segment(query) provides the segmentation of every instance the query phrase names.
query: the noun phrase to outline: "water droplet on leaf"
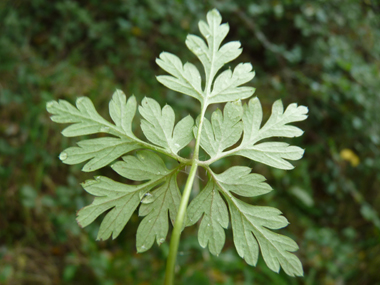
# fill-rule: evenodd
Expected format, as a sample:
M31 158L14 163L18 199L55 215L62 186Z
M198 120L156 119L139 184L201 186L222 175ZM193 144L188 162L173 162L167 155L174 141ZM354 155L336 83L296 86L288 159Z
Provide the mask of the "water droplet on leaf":
M149 204L153 202L155 199L154 195L153 195L150 193L146 193L141 201L141 203L145 204Z
M100 128L100 132L109 132L110 128L106 126L107 127L102 127Z
M159 241L160 244L164 243L165 241L164 237L163 239L162 237Z
M66 152L62 152L59 156L59 159L62 161L66 160L68 156Z

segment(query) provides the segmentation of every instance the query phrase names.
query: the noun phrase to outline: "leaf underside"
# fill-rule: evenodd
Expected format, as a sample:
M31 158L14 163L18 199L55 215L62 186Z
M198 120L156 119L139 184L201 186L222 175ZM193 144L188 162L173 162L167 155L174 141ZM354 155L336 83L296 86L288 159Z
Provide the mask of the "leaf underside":
M62 162L71 165L86 162L81 170L88 172L97 170L112 163L111 168L126 180L135 182L121 183L103 176L82 183L83 188L95 197L92 203L78 211L77 218L78 224L83 227L90 224L101 215L105 214L97 236L98 240L117 238L137 208L142 220L137 230L136 244L138 253L150 249L155 242L159 245L165 241L170 223L174 225L181 199L181 193L177 184L177 174L189 163L182 162L178 153L195 138L199 140L199 146L209 155L209 159L199 164L208 171L208 181L205 187L191 202L187 210L186 227L199 223L198 238L200 245L215 255L219 255L225 243L225 231L231 221L235 247L239 255L249 264L256 266L260 251L265 262L270 269L278 273L281 267L289 276L303 276L302 263L294 253L298 248L297 244L288 237L272 232L288 225L287 219L275 208L251 205L240 200L238 196L253 197L265 194L273 190L261 175L252 173L250 167L234 166L219 174L214 173L209 165L226 157L236 155L279 169L289 170L294 167L289 161L299 160L303 155L304 149L271 139L282 137L290 138L302 136L303 131L289 123L306 120L308 111L307 107L291 104L284 110L281 100L274 102L270 118L263 124L263 113L260 101L256 97L243 104L241 100L251 97L256 88L243 85L251 81L255 75L251 63L240 63L234 68L221 71L222 67L236 58L242 53L240 42L234 41L222 44L229 31L228 23L223 23L218 11L214 9L207 14L207 22L199 21L199 29L203 37L188 35L186 45L202 64L204 68L204 79L195 64L182 62L177 56L167 52L162 52L155 62L169 74L157 76L157 80L166 87L197 99L204 108L212 104L227 102L222 111L218 109L212 113L210 120L198 117L195 123L191 116L184 117L176 123L174 110L168 105L161 107L153 98L144 98L138 107L134 95L127 99L122 91L116 90L109 104L109 113L113 124L100 116L89 98L85 97L77 98L76 107L63 100L48 102L47 108L53 122L71 124L62 131L63 136L70 137L98 134L99 137L79 141L76 146L65 149L59 156ZM142 118L140 126L148 142L144 142L135 136L132 130L132 124L137 108ZM180 161L174 169L168 169L162 159L154 150Z

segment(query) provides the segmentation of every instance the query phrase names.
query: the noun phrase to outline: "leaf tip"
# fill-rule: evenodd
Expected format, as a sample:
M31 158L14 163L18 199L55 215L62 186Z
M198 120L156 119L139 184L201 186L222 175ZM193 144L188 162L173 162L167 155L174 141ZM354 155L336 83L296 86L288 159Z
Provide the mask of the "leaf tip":
M80 228L84 228L84 226L83 226L81 221L80 220L79 214L81 210L78 210L76 214L77 217L76 220L77 223Z
M56 103L56 101L52 100L46 103L46 108L49 113L52 113L51 110L52 112L52 109Z

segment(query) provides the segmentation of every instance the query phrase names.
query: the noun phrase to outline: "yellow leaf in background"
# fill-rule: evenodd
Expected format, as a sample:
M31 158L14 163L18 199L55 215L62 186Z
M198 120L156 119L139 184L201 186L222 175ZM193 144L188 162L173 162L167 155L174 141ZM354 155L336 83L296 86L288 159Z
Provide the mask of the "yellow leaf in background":
M134 26L135 27L132 27L131 31L133 35L138 36L140 36L142 34L142 30L138 27Z
M344 148L346 149L341 150L340 155L340 157L344 160L349 161L353 167L355 167L359 165L360 161L359 157L350 149Z

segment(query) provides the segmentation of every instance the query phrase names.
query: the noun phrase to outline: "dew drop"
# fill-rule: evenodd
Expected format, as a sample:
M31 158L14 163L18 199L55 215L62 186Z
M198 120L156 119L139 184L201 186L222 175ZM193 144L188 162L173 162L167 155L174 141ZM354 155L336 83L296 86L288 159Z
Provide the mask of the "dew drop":
M159 241L160 244L164 243L165 241L164 237L163 239L162 237Z
M206 37L207 40L210 36L210 34L207 34Z
M179 147L181 146L177 143L175 143L175 147Z
M146 249L145 245L142 245L141 248L141 250L145 250Z
M157 175L160 175L161 173L162 172L157 172Z
M210 225L211 224L206 225L209 227Z
M60 152L59 159L62 161L66 160L68 156L66 152L62 152L61 154Z
M100 132L109 132L110 128L106 126L107 127L102 127L100 128Z
M153 195L150 193L146 193L141 201L141 203L145 204L149 204L153 202L155 199L154 195Z
M150 223L151 223L151 220L147 221Z
M95 178L96 180L100 180L101 178L101 176L96 176Z

